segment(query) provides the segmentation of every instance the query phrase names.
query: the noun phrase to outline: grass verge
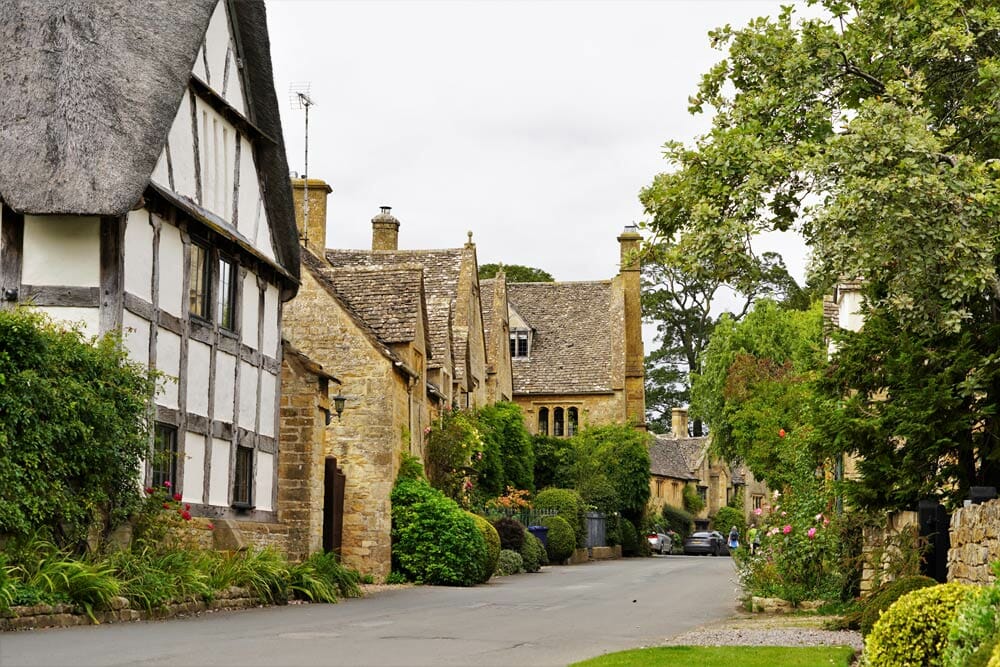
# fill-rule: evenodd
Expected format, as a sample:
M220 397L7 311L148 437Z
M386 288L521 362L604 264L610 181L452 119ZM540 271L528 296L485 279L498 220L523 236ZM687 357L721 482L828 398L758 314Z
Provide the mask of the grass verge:
M759 647L737 646L708 647L694 646L670 646L631 650L606 655L576 663L572 667L685 667L693 665L700 667L773 667L777 665L784 667L849 667L855 652L851 647Z

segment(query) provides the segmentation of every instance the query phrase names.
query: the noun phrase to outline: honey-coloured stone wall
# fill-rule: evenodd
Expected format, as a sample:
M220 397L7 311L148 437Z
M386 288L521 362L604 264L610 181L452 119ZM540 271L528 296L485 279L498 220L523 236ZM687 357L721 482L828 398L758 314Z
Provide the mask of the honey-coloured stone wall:
M952 515L950 527L950 548L948 554L948 581L977 584L988 584L994 581L991 564L1000 560L1000 499L957 509Z

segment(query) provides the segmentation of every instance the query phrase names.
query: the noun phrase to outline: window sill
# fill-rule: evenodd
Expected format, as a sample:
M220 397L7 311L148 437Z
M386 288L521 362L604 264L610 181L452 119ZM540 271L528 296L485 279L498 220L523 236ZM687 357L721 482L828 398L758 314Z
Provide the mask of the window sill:
M247 513L254 510L255 506L251 503L235 502L231 504L231 508L238 513Z

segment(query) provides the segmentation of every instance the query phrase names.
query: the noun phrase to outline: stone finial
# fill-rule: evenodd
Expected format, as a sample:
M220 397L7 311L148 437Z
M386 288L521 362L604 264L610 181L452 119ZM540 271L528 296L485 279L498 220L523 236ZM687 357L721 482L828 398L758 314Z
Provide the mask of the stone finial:
M474 245L473 240L473 233L470 229L467 233L468 241L467 239L466 247L471 247Z

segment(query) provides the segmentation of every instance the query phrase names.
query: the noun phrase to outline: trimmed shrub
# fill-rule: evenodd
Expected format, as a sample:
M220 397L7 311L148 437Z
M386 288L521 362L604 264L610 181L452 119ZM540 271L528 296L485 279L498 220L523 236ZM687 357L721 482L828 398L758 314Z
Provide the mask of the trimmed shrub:
M678 534L681 541L692 533L693 516L685 510L665 503L662 509L662 515L669 528Z
M730 529L735 526L739 533L739 539L742 547L746 541L747 527L745 517L741 511L733 507L725 506L720 508L713 519L713 529L723 534L727 540Z
M638 555L638 544L639 538L634 525L628 519L622 518L619 525L621 536L622 552L623 556L632 557Z
M547 563L547 555L545 549L540 540L530 533L526 533L521 547L519 552L522 557L522 565L525 571L531 573L539 571L543 563Z
M540 519L540 525L548 528L546 552L550 563L561 564L572 555L576 544L573 530L569 523L560 516L547 516Z
M499 556L501 549L501 541L497 531L489 521L482 517L473 513L465 512L475 521L476 525L482 536L486 545L482 562L483 574L481 582L487 581L493 574L496 570Z
M426 479L422 462L419 457L412 455L407 452L402 452L400 462L397 479Z
M935 579L920 575L902 577L884 585L863 602L859 625L862 635L867 636L884 611L890 607L894 602L904 595L912 591L937 585Z
M585 505L579 493L570 489L548 488L538 493L534 500L534 508L542 510L555 510L570 526L574 533L576 547L582 548L586 546L586 537L587 531L585 513Z
M1000 634L1000 584L996 583L981 589L978 595L971 598L960 608L948 634L948 644L944 653L943 664L947 667L986 667Z
M523 570L523 560L521 554L513 550L505 549L500 552L498 561L497 576L506 576L516 574Z
M976 592L977 587L963 584L952 583L923 588L908 593L900 598L885 611L874 626L866 639L865 656L869 667L922 667L941 664L942 654L946 645L949 628L954 619L960 605Z
M443 585L470 586L484 580L484 565L489 557L483 554L487 549L486 543L474 520L460 509L457 504L432 487L424 480L399 479L391 493L392 513L393 570L401 573L410 580L419 583Z
M525 540L526 531L523 525L517 520L510 518L501 518L494 522L493 525L499 536L501 549L520 551Z

